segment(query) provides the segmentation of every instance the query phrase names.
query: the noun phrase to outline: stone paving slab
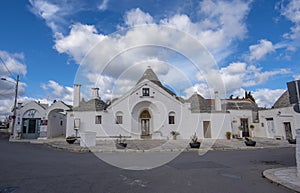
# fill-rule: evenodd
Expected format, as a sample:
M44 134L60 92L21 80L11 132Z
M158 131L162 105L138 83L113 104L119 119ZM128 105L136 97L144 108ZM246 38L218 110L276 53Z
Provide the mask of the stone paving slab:
M300 192L300 178L298 178L297 173L297 168L295 167L285 167L287 168L282 168L270 169L263 172L263 176L273 182L284 186L297 192Z

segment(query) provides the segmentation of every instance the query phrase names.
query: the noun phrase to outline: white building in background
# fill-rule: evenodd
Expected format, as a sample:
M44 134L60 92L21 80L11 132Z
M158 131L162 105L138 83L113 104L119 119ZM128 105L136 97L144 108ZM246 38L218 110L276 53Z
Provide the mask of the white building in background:
M171 137L170 132L175 130L181 134L177 138L185 139L189 139L195 132L199 138L205 138L224 139L226 131L230 131L234 136L239 137L244 136L284 139L295 138L295 129L300 128L300 114L295 112L292 105L289 102L289 96L287 91L280 97L271 109L259 109L257 105L249 99L220 99L218 92L215 92L215 99L206 99L196 93L186 100L178 96L170 90L162 85L158 78L151 68L148 68L140 79L132 89L119 98L105 102L99 97L98 88L92 88L93 95L92 99L86 101L80 97L80 91L81 87L78 83L74 85L73 102L73 106L67 105L61 101L57 101L50 105L46 104L42 104L33 101L24 105L18 105L16 120L14 131L14 135L23 138L49 138L61 136L68 136L75 135L77 128L79 134L85 132L95 132L98 138L117 137L120 135L135 139L167 139Z
M103 102L99 96L97 88L93 88L93 98L88 101L80 100L80 85L74 85L74 104L73 109L67 112L67 136L75 134L74 128L76 128L75 121L80 122L79 128L79 132L96 132L97 137L116 137L120 135L132 138L141 139L165 139L170 137L170 131L176 131L180 133L179 138L188 139L196 132L200 138L226 138L225 133L232 130L230 118L230 112L221 109L221 100L216 92L216 100L213 101L214 105L212 106L210 100L205 99L197 93L193 94L189 99L185 100L177 96L170 90L163 86L151 68L148 68L140 79L132 89L119 98L111 101L113 102Z
M48 104L42 104L38 102L33 101L23 105L19 103L16 112L16 118L14 130L14 136L17 137L17 136L24 139L45 138L51 138L61 136L65 136L66 132L66 110L70 110L72 108L61 101L54 101L54 103L49 106Z
M256 103L249 99L223 99L222 102L222 109L226 109L230 114L230 119L232 131L233 135L240 137L250 137L248 136L255 137L253 136L258 137L260 131L258 127L259 126L258 121L259 123L258 114L258 107ZM254 126L254 129L251 129L251 126Z
M300 129L300 113L295 112L294 109L294 105L291 104L289 100L289 92L285 91L274 104L273 108L269 109L265 109L259 110L260 130L263 132L260 132L260 137L272 138L281 139L292 139L296 138L296 129Z

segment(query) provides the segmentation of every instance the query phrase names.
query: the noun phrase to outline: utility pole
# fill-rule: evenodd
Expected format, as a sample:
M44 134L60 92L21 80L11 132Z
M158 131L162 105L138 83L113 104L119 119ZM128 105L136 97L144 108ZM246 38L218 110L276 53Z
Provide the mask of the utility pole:
M16 113L17 103L18 91L19 75L17 75L16 81L15 92L14 105L13 118L13 122L12 131L11 135L14 135L14 129L16 121Z
M16 119L16 112L17 104L18 92L19 76L18 74L17 76L15 82L8 80L5 78L1 78L1 80L9 82L15 84L15 91L14 98L13 113L13 122L12 126L11 135L14 135L14 130Z

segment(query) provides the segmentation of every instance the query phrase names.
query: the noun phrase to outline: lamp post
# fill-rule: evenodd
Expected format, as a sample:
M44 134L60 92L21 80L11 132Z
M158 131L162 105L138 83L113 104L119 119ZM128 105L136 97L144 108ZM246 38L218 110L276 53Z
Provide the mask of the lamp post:
M14 135L15 120L16 118L16 107L17 103L18 89L19 79L19 75L17 75L16 80L16 82L10 81L5 78L1 78L1 80L9 82L15 84L15 94L14 99L13 114L13 122L12 126L11 135Z

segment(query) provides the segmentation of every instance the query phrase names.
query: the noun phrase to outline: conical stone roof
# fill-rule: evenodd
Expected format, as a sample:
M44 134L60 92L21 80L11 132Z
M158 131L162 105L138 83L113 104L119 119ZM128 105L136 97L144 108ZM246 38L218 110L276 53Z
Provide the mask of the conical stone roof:
M151 81L157 84L157 85L161 85L161 83L157 76L154 72L150 67L148 67L142 76L137 83L138 84L144 80L146 79Z
M146 80L148 80L154 83L160 87L173 96L176 96L176 94L169 89L163 86L162 84L155 73L154 72L151 67L148 67L142 76L137 83L138 84L143 81Z
M289 99L289 93L287 89L278 99L274 104L273 107L276 108L282 108L291 106Z
M197 93L195 93L186 101L189 103L191 103L191 109L192 113L206 112L210 112L212 111L212 107L211 106L207 101L207 100Z

